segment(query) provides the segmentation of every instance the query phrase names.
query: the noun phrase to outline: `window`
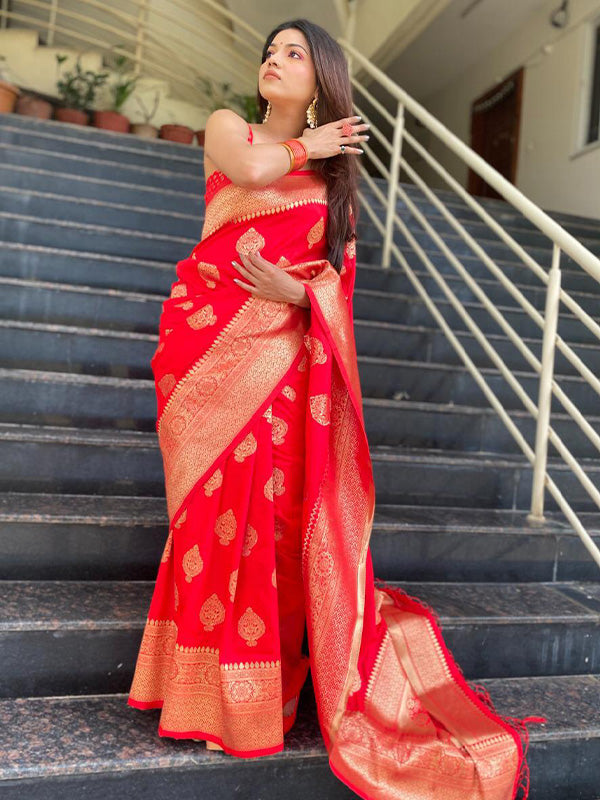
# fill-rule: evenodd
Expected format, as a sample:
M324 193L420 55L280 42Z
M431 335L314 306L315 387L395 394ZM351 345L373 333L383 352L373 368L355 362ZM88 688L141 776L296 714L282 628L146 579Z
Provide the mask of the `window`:
M592 58L593 68L591 84L591 92L589 121L586 140L587 144L600 140L600 40L600 23L596 28L593 46Z

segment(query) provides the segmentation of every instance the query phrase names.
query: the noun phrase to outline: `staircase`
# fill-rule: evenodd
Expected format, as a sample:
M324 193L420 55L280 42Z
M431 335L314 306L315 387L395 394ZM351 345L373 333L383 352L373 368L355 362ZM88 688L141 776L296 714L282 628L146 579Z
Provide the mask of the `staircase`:
M304 800L309 793L319 800L357 797L331 773L318 726L310 678L302 691L299 716L280 754L247 761L205 749L201 743L157 736L158 709L141 712L125 704L168 525L161 457L155 432L155 393L149 362L156 345L161 306L175 278L175 265L199 241L203 214L202 150L7 114L0 116L0 582L1 603L0 738L0 798L101 798L111 791L133 799L158 790L163 800L199 797ZM371 545L375 575L422 598L438 612L446 640L467 678L485 685L501 714L547 716L548 723L530 727L531 800L596 800L600 795L600 570L550 498L545 525L531 528L526 519L531 488L531 468L397 265L382 272L376 231L362 213L353 314L367 428L378 496ZM506 346L490 318L432 247L431 255L536 400L537 379L515 348ZM484 266L456 241L456 251L539 357L542 335L504 289L490 282ZM439 303L461 340L532 443L535 425L447 304ZM549 466L596 540L600 542L600 515L567 467L550 451ZM547 267L551 254L542 237L502 201L483 203ZM499 242L479 240L538 308L544 308L544 288ZM598 430L600 404L559 352L554 365L570 395ZM600 486L600 459L554 404L552 422ZM598 284L565 259L562 280L589 314L598 314ZM600 370L600 347L585 327L564 317L559 331L596 373ZM600 221L553 213L554 218L600 255ZM450 193L439 191L471 231L480 231L478 219ZM433 296L442 296L413 253L402 248ZM444 220L407 185L416 202L444 230Z

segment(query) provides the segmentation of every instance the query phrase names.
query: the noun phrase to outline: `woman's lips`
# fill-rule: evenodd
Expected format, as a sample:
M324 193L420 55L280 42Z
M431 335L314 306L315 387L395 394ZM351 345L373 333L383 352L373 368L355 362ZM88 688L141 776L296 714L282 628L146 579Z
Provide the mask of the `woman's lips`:
M278 78L280 77L272 73L266 73L264 76L265 79L268 78L280 79Z

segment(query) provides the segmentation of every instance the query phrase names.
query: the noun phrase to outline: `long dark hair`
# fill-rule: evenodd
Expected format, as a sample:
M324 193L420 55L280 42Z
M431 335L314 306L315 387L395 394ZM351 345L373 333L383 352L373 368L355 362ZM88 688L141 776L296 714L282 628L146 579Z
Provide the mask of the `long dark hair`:
M346 117L353 116L352 93L347 61L343 50L324 28L304 18L298 18L281 23L270 32L266 39L262 52L261 63L266 59L268 48L274 38L281 30L292 28L300 30L307 40L315 67L318 96L316 106L317 126ZM326 181L328 208L327 239L329 261L339 273L342 267L345 243L356 238L356 224L358 220L359 208L357 190L359 170L356 160L360 154L343 155L343 154L315 160L314 168ZM257 101L261 117L266 113L267 103L257 88Z

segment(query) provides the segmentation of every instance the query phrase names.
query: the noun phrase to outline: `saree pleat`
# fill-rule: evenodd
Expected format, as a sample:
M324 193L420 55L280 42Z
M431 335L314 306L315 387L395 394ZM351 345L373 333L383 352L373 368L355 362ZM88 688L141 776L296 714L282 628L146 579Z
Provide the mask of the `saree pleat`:
M158 348L152 360L157 396L157 430L164 465L169 532L144 630L128 703L138 708L161 707L159 735L212 739L233 755L248 757L278 752L296 717L299 693L310 668L321 731L333 772L358 795L369 800L514 800L520 788L527 798L526 723L546 721L543 717L512 718L499 715L482 687L469 685L445 644L435 612L413 597L374 578L369 545L375 506L373 472L364 422L353 326L352 296L356 269L355 242L347 242L340 274L327 259L325 182L312 171L294 171L258 191L234 186L222 173L207 183L207 210L201 241L177 267L178 278L162 308ZM306 285L311 309L252 296L231 280L239 275L230 262L240 253L255 250ZM309 654L301 653L305 625Z

